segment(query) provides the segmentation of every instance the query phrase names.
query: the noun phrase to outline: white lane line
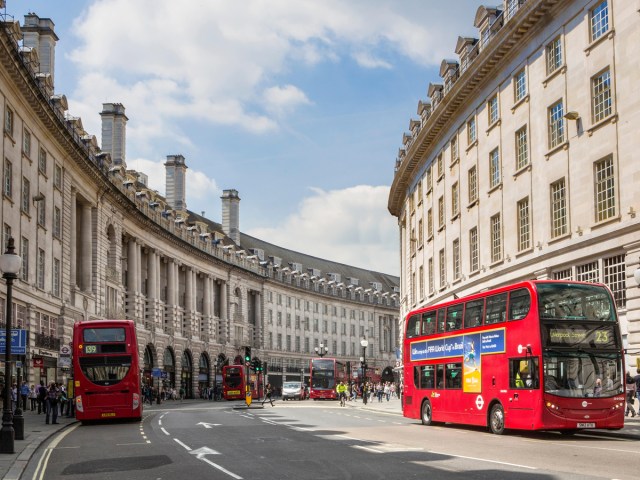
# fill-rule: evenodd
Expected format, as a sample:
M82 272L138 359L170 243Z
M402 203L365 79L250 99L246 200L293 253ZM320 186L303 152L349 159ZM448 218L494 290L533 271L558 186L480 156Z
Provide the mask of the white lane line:
M375 453L384 453L383 451L359 445L354 445L353 448L356 448L368 451Z
M170 435L168 431L163 427L161 429L164 434L168 436Z
M503 465L529 469L534 470L538 468L519 464L490 460L482 458L465 456L448 453L438 452L430 450L428 452L434 454L453 457L478 461Z
M115 445L117 446L121 446L138 445L145 445L150 442L146 441L148 442L141 442L125 443L121 443Z
M188 446L179 440L180 439L174 438L174 441L180 445L188 451L189 451L193 450Z
M232 472L213 462L203 457L199 457L199 459L205 462L224 473L228 475L237 480L242 480L243 477L240 476Z

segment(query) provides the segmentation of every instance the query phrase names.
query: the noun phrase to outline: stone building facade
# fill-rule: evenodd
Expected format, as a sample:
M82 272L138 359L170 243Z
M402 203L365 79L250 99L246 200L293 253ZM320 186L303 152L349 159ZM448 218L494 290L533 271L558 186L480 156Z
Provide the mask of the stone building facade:
M53 21L30 12L21 23L6 15L0 27L0 107L3 113L2 151L3 155L1 224L3 245L13 236L23 264L13 290L14 313L13 328L28 330L28 349L22 358L28 382L67 380L71 373L59 359L60 347L71 343L73 322L105 318L128 318L136 321L142 375L150 383L152 369L159 368L167 372L166 386L185 386L188 396L196 395L198 389L211 386L222 363L233 363L247 345L254 355L267 362L271 381L276 385L288 378L303 379L318 345L328 345L329 355L356 362L360 356L359 340L369 338L368 364L381 371L394 367L398 342L399 278L294 252L242 234L239 223L239 192L225 189L221 224L187 210L185 194L186 161L182 155L167 155L167 198L148 188L145 174L126 168L126 118L124 105L109 102L102 106L102 149L94 136L84 130L81 119L69 114L66 97L54 91L55 30ZM0 318L4 326L6 284L0 281Z
M398 218L401 238L401 319L414 308L526 279L568 279L606 283L614 294L628 352L627 364L635 366L640 354L640 291L636 278L640 278L640 196L638 189L640 164L637 160L640 95L634 85L638 72L635 59L640 39L640 2L623 0L505 0L499 8L480 7L474 16L479 38L459 37L455 50L457 60L443 60L440 71L441 81L428 85L429 100L418 102L418 117L410 120L398 157L388 204L390 213Z

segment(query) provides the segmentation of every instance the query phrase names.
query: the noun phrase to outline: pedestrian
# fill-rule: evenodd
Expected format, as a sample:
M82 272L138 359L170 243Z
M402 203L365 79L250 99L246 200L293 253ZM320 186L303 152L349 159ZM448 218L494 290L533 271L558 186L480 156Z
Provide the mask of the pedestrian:
M363 405L367 405L368 397L369 392L368 391L366 382L363 382L362 386L361 387L361 393L363 404Z
M15 412L16 407L17 409L18 403L18 396L17 385L14 383L11 389L11 410Z
M385 382L384 389L384 396L386 397L387 403L390 399L391 390L390 388L390 384L389 382Z
M51 417L51 424L57 424L58 410L58 401L59 391L55 383L56 382L52 382L49 387L47 391L47 395L45 401L45 423L49 425L50 417Z
M180 401L183 401L185 396L185 389L183 385L182 384L179 390L179 397Z
M29 392L28 397L30 401L30 411L34 411L36 410L37 400L37 392L35 386L36 385L31 385Z
M636 413L634 406L635 399L636 395L636 384L634 379L627 370L626 377L626 405L625 416L628 416L630 412L632 417L635 417Z
M37 391L38 394L37 399L38 410L38 414L42 413L46 413L46 403L47 389L44 384L44 380L40 380L40 384Z
M262 406L268 400L273 408L274 404L272 398L273 389L270 383L267 383L266 387L265 388L265 397L262 402Z
M29 393L29 386L27 382L28 381L23 381L23 382L20 388L20 400L22 404L22 410L25 411L27 410L27 401Z

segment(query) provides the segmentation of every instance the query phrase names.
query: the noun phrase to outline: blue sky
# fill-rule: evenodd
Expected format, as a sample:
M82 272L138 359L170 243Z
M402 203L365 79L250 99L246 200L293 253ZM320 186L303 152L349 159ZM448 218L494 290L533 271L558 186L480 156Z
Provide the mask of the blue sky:
M184 154L188 168L187 208L220 223L222 190L232 188L240 191L240 231L287 248L384 273L399 274L398 225L386 208L396 155L411 118L416 118L417 101L425 99L429 82L439 82L438 69L443 58L454 58L457 36L478 36L473 22L480 0L378 0L184 0L180 2L164 0L7 0L6 12L22 23L27 11L53 20L59 40L56 50L55 91L67 95L70 115L81 117L85 129L100 140L100 112L104 102L122 102L128 115L126 165L149 175L149 186L165 194L164 162L169 154Z

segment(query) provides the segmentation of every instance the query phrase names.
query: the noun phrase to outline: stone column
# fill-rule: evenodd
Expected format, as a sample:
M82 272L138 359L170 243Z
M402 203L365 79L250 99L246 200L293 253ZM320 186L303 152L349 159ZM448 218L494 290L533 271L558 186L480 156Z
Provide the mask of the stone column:
M127 247L127 272L128 294L129 297L132 301L135 297L136 290L135 287L135 272L136 266L135 255L135 240L131 237L129 237Z
M185 283L185 315L194 311L194 297L193 293L194 285L194 275L195 273L192 268L186 266Z
M212 276L206 275L204 279L203 294L203 313L202 311L203 316L209 317L212 313Z
M82 290L88 292L92 291L92 273L93 269L92 256L92 207L88 204L83 204L81 212L82 218L82 228L81 232L82 250L81 280Z
M174 307L176 303L176 266L175 262L169 258L167 268L167 305L170 307Z
M159 297L158 293L157 272L158 271L157 264L157 255L154 250L150 250L148 256L148 287L147 296L149 301L154 301Z
M223 281L222 280L220 290L220 318L226 321L228 318L228 313L227 308L228 310L227 286L227 282Z
M141 244L136 240L133 241L135 246L134 251L134 272L135 278L134 282L135 286L135 292L141 292Z
M76 242L77 234L77 215L76 192L72 187L70 202L71 209L70 214L70 229L71 233L70 238L70 285L72 289L77 288L77 240Z

